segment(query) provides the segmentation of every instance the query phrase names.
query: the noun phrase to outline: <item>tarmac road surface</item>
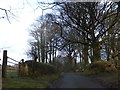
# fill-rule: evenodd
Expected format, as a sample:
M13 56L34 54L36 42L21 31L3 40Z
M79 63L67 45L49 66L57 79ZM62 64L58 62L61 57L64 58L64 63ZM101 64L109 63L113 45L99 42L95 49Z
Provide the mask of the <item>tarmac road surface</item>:
M67 73L63 74L63 76L58 80L53 82L53 85L52 83L51 88L106 88L104 87L98 83L92 80L92 78L87 78L89 77L82 76L78 73Z

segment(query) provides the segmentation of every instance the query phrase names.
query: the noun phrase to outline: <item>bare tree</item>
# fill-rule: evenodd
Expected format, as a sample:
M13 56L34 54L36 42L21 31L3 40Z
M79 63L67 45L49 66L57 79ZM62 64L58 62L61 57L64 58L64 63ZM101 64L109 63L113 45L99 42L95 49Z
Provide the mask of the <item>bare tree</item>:
M39 62L45 63L44 62L46 61L47 63L49 58L49 62L50 64L53 60L53 63L56 57L57 45L57 44L59 36L58 35L57 24L55 22L55 16L51 14L46 14L46 15L39 17L41 18L37 20L37 24L32 25L34 26L33 31L32 29L30 34L34 39L34 40L37 44L36 43L37 47L37 50L38 48L37 53Z
M92 54L91 59L92 62L96 60L100 60L101 59L100 54L100 40L104 38L100 38L105 35L109 30L114 28L116 24L119 20L119 14L118 16L117 11L116 4L112 2L110 3L107 2L103 3L94 2L90 3L85 3L79 2L75 3L71 2L67 2L63 3L56 3L61 7L60 10L60 14L63 27L63 29L62 29L64 33L61 34L68 32L66 28L69 28L67 29L71 30L71 32L78 31L78 35L79 39L74 39L74 37L70 38L68 37L70 36L63 35L64 37L62 38L67 40L66 41L73 44L78 43L79 43L83 44L86 50L85 51L89 51L88 50L88 48L89 46L92 50L91 49ZM113 18L109 24L109 26L107 27L105 26L106 20L111 19L109 18ZM88 53L86 52L86 56L85 54L86 57ZM81 39L81 35L82 37L84 39ZM70 28L72 28L73 29L69 29ZM69 35L68 33L67 35Z

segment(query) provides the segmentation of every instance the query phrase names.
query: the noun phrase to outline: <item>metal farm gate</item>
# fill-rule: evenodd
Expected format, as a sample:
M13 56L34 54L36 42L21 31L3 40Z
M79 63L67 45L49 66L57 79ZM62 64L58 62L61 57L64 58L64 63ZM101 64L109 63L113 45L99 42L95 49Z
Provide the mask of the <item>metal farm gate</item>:
M18 61L12 58L7 56L7 50L4 50L3 52L3 56L2 69L2 78L16 77L19 75L20 70L20 66L21 61L23 61L25 60L23 59L20 61ZM12 64L13 65L8 65L8 63Z

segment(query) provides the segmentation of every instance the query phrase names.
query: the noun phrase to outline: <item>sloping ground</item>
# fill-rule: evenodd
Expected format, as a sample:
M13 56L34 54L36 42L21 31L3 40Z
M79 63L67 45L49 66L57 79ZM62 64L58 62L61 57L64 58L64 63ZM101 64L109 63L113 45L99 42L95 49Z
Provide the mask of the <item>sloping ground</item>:
M2 81L2 86L3 90L6 89L4 90L9 89L7 90L11 89L9 90L13 89L14 90L15 89L16 90L16 88L20 88L20 90L27 90L23 88L28 88L29 89L33 88L33 90L36 89L34 90L38 89L39 90L40 89L41 90L41 88L48 88L49 84L49 82L50 82L58 78L59 74L49 75L42 75L38 77L22 77L18 76L16 71L8 71L7 74L7 78L4 78Z
M99 82L104 86L108 88L118 88L119 85L120 87L120 79L118 73L102 73L102 74L94 76L91 77L93 78Z
M0 69L0 90L2 89L2 71Z
M83 76L78 73L67 73L63 74L63 76L58 80L53 82L53 85L52 83L51 88L106 88L104 87L101 85L99 84L101 83L98 83L92 80L92 78L90 78Z

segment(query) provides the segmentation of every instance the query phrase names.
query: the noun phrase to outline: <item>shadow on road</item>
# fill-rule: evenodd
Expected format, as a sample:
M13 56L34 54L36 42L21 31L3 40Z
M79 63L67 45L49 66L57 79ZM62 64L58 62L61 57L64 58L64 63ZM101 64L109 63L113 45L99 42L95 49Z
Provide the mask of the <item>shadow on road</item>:
M92 78L87 78L89 77L82 76L78 73L66 73L64 74L63 74L61 78L58 80L54 81L50 87L51 88L106 88L104 87L98 83L93 81Z

